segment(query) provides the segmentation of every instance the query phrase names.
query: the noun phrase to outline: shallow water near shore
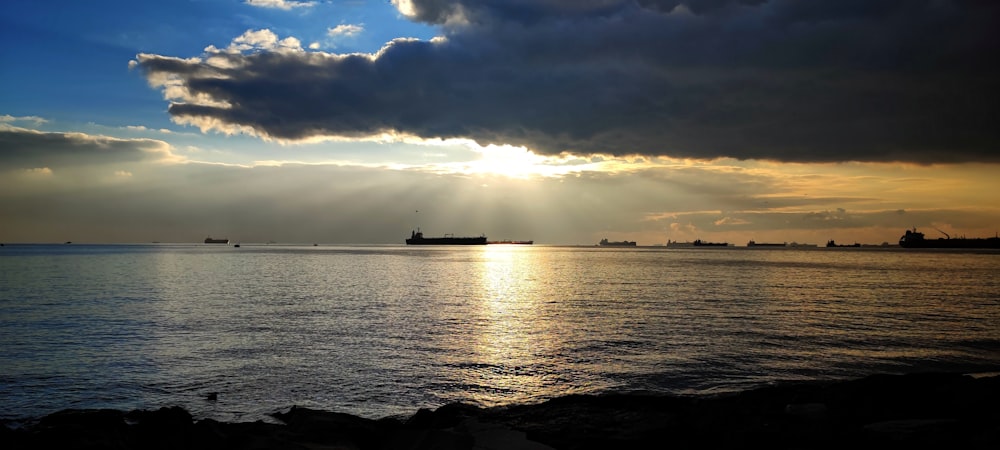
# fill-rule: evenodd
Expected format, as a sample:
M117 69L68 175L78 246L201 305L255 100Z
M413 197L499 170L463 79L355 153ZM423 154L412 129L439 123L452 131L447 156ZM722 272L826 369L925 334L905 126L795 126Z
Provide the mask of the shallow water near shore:
M535 402L572 393L644 391L688 395L712 395L786 381L847 379L875 373L905 373L934 370L975 372L1000 371L1000 252L887 249L698 249L513 246L436 247L155 244L149 245L7 245L0 251L0 419L36 417L67 408L146 409L177 405L199 418L249 422L296 405L369 417L402 416L455 401L485 406Z

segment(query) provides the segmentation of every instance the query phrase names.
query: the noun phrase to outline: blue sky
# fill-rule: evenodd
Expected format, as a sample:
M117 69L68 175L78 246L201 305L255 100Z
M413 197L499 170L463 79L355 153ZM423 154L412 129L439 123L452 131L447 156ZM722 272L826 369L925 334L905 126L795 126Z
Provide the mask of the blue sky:
M283 36L295 36L307 44L318 43L321 49L340 53L373 52L392 39L399 37L432 38L436 32L433 28L404 19L388 2L370 1L299 2L310 5L285 10L274 7L255 6L239 0L196 0L140 2L120 1L75 2L71 1L36 2L19 0L7 3L1 16L4 40L17 45L5 45L0 51L0 58L6 62L1 72L6 113L13 115L31 115L39 110L52 111L48 119L63 122L94 122L109 126L145 125L151 127L172 127L161 95L150 88L142 77L129 70L128 63L138 53L197 56L209 45L224 46L248 30L268 29ZM330 29L350 24L361 29L354 34L330 35Z
M989 118L998 116L1000 7L989 2L865 0L802 2L787 0L498 0L69 2L11 1L0 13L0 151L0 242L197 242L209 234L247 242L399 243L418 225L429 235L455 233L556 244L592 244L604 237L653 245L671 240L840 242L893 243L907 228L937 229L956 235L994 235L1000 227L1000 184L997 180L1000 134Z

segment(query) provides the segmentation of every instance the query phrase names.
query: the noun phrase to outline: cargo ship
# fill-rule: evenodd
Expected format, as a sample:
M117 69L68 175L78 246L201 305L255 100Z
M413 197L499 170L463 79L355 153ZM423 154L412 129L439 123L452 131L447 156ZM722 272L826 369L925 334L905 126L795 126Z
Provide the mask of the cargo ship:
M943 238L927 239L923 233L919 232L914 229L906 231L899 241L899 246L905 248L942 248L983 249L1000 249L1000 236L987 238L952 238L946 233L940 230L937 230L946 236Z
M729 244L725 242L709 242L698 239L693 242L693 246L699 246L720 247L727 247Z
M441 237L424 237L423 233L418 229L411 232L411 237L405 240L407 245L485 245L488 243L486 236L472 237L456 237L451 234L447 234Z
M227 244L229 243L229 239L217 239L209 237L207 237L204 241L205 244Z
M600 247L601 246L624 247L629 246L633 247L637 245L636 241L609 241L606 237L599 242Z

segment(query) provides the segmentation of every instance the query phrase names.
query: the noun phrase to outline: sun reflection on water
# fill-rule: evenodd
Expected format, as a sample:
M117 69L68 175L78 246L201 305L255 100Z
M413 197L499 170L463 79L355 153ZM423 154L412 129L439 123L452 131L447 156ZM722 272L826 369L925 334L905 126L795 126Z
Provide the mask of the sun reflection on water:
M472 345L477 370L468 373L467 384L481 386L482 392L474 393L474 399L484 404L494 403L501 398L518 397L526 386L543 387L547 382L546 372L539 363L539 354L548 350L540 347L548 347L553 340L548 330L536 326L547 322L538 320L538 260L539 254L531 248L512 245L486 246L482 259L476 268L482 294L479 300L479 316L482 321Z

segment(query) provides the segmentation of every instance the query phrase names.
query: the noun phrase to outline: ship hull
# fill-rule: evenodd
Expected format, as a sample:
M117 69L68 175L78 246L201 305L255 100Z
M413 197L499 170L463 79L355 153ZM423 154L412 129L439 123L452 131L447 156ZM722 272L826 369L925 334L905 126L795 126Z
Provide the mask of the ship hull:
M948 239L941 238L937 239L927 239L916 241L900 241L899 246L905 248L934 248L957 249L1000 249L1000 238L961 239Z
M599 241L599 246L606 247L634 247L638 244L634 241L610 241L606 238Z
M418 229L411 232L411 238L405 239L406 245L486 245L488 241L485 235L477 237L455 237L454 235L448 234L441 237L425 237L423 233Z
M752 241L747 244L747 247L785 247L788 245L785 243L757 243Z
M409 245L486 245L487 241L486 237L448 237L426 238L410 238L406 239L406 244Z
M903 248L932 248L955 249L1000 249L1000 237L980 238L949 238L926 239L924 234L913 229L908 231L899 239L899 246Z

